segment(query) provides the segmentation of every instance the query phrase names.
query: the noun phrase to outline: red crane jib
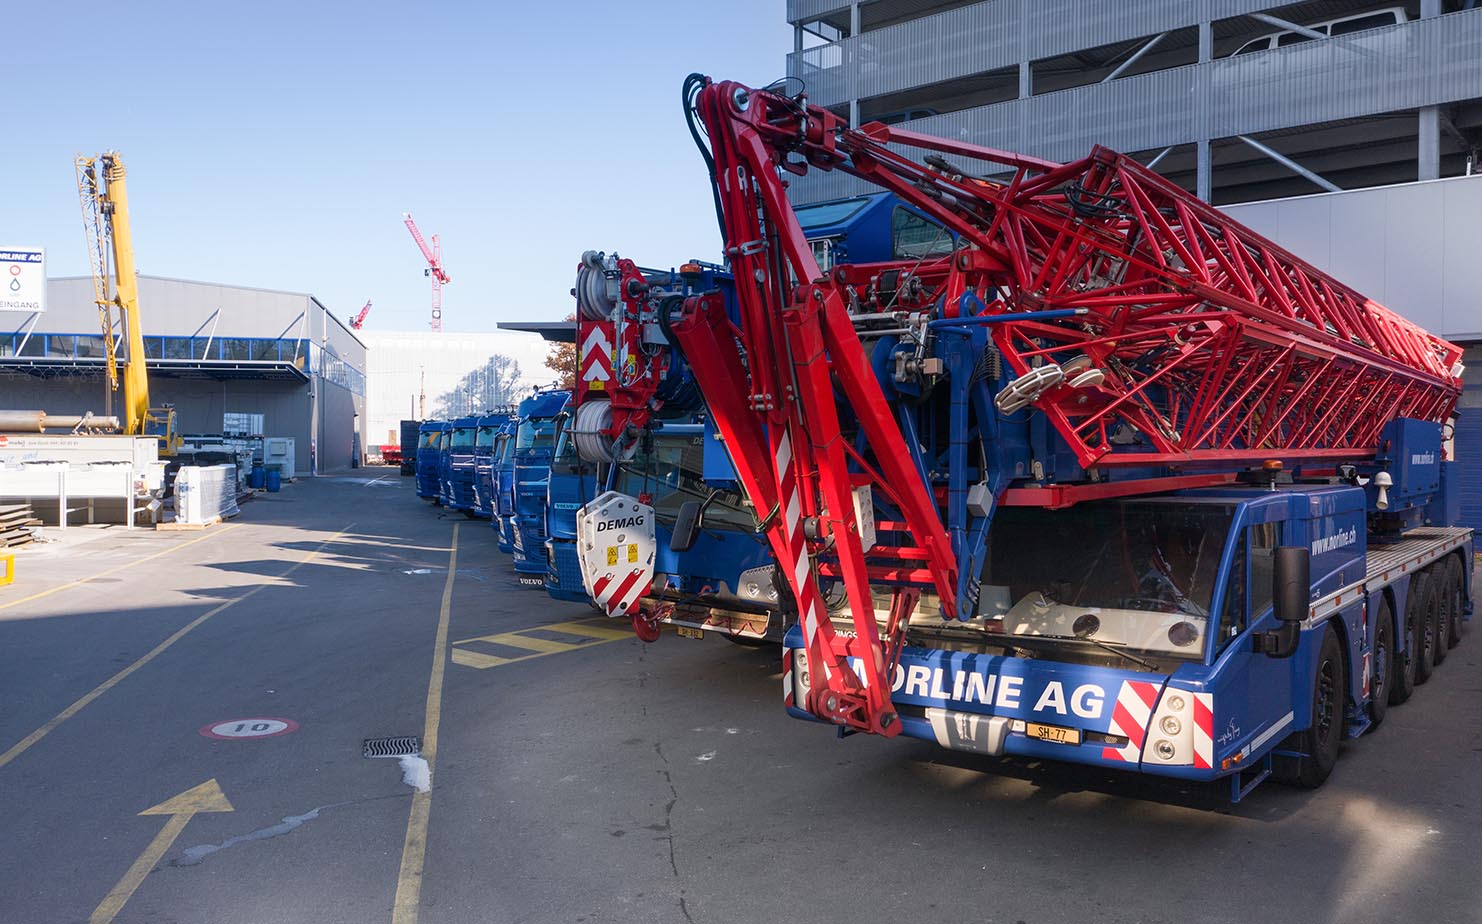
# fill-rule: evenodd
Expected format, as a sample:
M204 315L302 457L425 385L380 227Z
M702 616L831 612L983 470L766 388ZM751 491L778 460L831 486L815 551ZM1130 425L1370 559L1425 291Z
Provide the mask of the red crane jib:
M1032 397L1084 466L1233 466L1267 460L1359 460L1373 456L1382 426L1398 416L1444 422L1460 393L1460 348L1425 331L1235 221L1125 155L1098 146L1082 159L1065 165L870 123L854 130L833 113L772 91L707 81L693 102L710 142L727 254L737 281L740 325L733 325L713 299L692 299L674 327L750 497L767 519L769 539L797 599L815 679L808 709L839 724L890 735L899 727L889 703L890 675L916 593L902 581L933 584L944 613L954 613L957 568L935 498L909 459L904 438L853 329L849 307L886 268L916 278L916 302L897 278L894 310L930 311L939 298L949 319L970 306L995 315L1077 309L1076 316L994 323L993 342L1016 377L1053 362L1102 373L1090 387L1055 383ZM800 175L811 169L843 170L897 195L961 237L953 254L887 265L841 266L823 275L786 197L781 170ZM894 527L915 539L914 547L862 550L852 498L861 481L889 497L905 519ZM826 550L828 574L843 580L855 637L835 632L823 609L811 557ZM881 633L870 583L893 583L898 585ZM857 420L869 450L839 437L839 403ZM983 163L976 169L1011 173L1007 181L989 181L946 159ZM1112 451L1129 428L1146 449ZM899 152L915 148L923 163Z

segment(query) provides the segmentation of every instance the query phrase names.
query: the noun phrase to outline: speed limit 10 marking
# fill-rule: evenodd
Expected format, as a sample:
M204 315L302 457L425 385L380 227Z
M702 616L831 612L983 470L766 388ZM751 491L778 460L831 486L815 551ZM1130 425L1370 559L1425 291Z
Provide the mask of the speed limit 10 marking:
M221 739L244 739L272 737L296 731L299 727L298 723L290 719L266 717L257 717L226 720L199 728L199 734L208 738Z

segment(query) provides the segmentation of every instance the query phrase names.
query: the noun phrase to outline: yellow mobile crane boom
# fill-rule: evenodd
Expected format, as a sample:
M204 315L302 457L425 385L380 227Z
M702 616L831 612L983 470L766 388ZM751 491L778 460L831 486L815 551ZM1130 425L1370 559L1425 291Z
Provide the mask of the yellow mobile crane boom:
M104 337L109 393L118 387L118 366L113 334L113 310L117 308L127 346L123 368L124 429L129 435L152 434L161 437L163 453L172 454L180 441L176 435L174 408L151 408L138 295L138 284L129 218L126 171L118 152L107 152L95 157L77 156L75 164L95 291Z

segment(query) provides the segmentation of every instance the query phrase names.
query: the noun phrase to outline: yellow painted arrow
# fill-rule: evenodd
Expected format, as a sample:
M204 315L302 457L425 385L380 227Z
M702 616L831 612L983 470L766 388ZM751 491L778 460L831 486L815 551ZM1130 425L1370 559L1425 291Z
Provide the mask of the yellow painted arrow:
M233 812L234 808L213 778L139 813L139 815L163 815L170 816L164 827L99 905L90 918L90 924L110 924L144 879L156 866L195 814L206 812Z

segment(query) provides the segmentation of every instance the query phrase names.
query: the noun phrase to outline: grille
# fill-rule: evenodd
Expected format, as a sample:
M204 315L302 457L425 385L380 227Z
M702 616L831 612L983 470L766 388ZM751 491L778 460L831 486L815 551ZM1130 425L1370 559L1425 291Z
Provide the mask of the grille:
M363 758L396 758L418 755L422 746L421 738L413 736L399 736L367 739L363 740Z

